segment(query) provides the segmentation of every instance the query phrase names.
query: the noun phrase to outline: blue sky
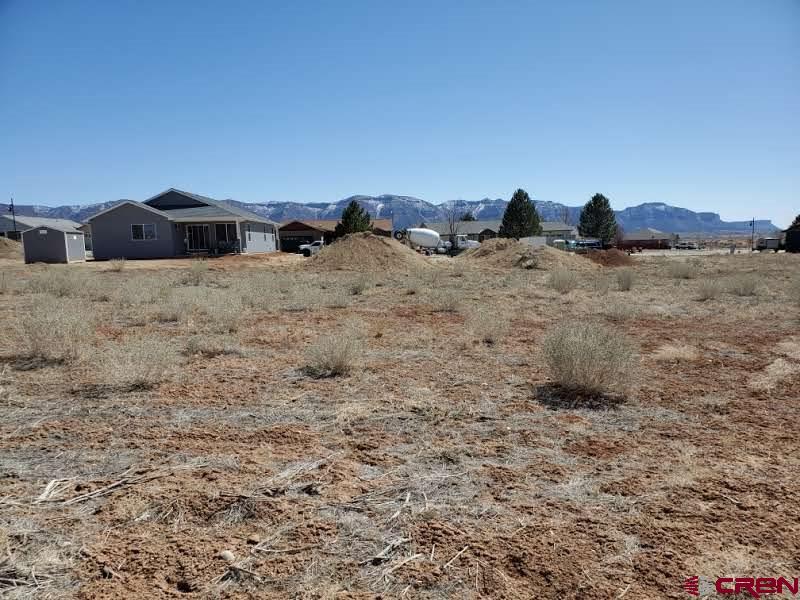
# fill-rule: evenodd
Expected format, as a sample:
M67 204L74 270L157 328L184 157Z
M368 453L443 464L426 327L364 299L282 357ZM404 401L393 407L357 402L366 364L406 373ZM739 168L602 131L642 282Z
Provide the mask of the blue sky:
M126 197L141 200L169 187L246 201L333 201L352 194L404 193L435 202L456 198L508 197L520 186L537 198L578 205L602 191L617 209L653 200L722 214L725 219L771 218L785 226L800 209L800 0L731 0L487 2L456 1L356 2L57 1L0 0L0 197L13 194L18 204L84 204Z

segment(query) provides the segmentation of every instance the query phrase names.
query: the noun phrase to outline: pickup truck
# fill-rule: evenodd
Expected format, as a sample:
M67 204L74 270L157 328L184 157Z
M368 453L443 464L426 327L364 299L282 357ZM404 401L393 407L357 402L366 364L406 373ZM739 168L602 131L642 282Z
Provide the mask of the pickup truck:
M759 252L770 251L778 252L780 248L780 238L759 238L756 243L754 250Z
M298 251L300 253L305 257L309 257L318 253L324 245L324 240L317 240L309 244L303 244L299 246Z

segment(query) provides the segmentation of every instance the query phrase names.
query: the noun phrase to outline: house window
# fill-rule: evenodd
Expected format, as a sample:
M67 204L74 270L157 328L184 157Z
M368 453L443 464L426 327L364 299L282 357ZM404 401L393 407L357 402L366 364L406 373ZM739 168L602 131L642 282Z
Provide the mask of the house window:
M215 230L217 242L233 242L237 240L236 229L236 225L231 223L227 224L223 223L215 224Z
M131 239L135 241L150 240L156 240L156 225L151 223L152 224L131 224Z

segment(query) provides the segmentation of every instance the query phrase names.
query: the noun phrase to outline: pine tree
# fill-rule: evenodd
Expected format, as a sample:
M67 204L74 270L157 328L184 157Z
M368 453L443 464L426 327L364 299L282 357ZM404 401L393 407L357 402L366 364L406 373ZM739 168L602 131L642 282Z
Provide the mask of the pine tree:
M334 232L334 237L338 238L352 233L370 231L372 226L371 219L368 213L353 199L344 210L342 214L341 220L336 226Z
M615 237L617 229L617 225L615 215L613 210L610 206L609 200L601 194L595 194L590 201L586 203L581 212L578 229L581 236L595 238L601 241L604 246L609 244Z
M540 219L538 213L527 192L522 189L517 189L513 195L504 213L499 233L500 237L519 239L525 237L539 235L541 231Z
M468 212L463 213L460 219L463 222L471 222L476 221L475 217L471 212L467 211Z
M792 230L792 231L796 230L800 230L800 214L798 214L795 218L793 222L789 227L788 230Z

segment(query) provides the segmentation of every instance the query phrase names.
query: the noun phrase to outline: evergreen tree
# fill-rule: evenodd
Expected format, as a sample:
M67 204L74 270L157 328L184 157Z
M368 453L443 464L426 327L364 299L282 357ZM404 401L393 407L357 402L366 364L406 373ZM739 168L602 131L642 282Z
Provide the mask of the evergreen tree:
M789 227L788 229L791 230L800 230L800 214L798 214L795 218L793 222Z
M541 231L540 219L538 213L527 192L522 189L517 189L513 195L504 213L499 233L500 237L519 239L525 237L539 235Z
M609 200L601 194L595 194L590 201L586 203L581 212L578 229L581 236L595 238L600 240L604 246L609 244L615 237L617 229L617 225L614 212L610 206Z
M372 226L371 219L368 213L353 199L345 209L342 214L341 220L336 226L334 232L334 237L338 238L352 233L370 231Z
M472 213L468 211L463 214L460 219L463 222L469 222L476 221L476 219Z

